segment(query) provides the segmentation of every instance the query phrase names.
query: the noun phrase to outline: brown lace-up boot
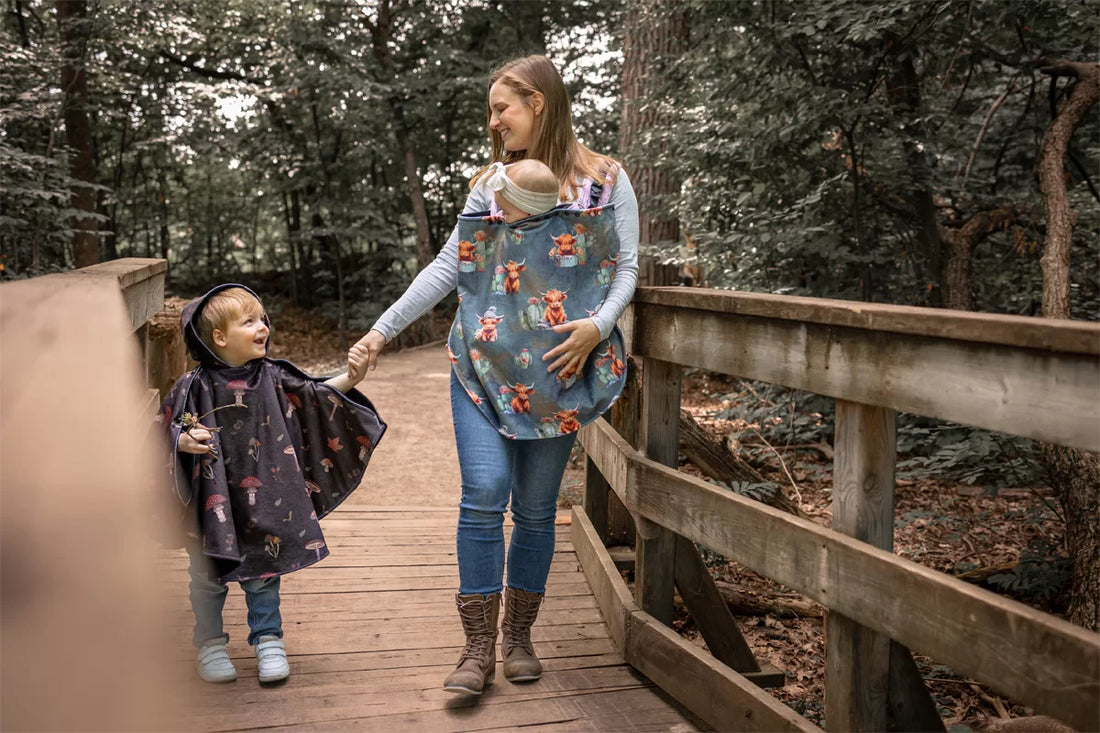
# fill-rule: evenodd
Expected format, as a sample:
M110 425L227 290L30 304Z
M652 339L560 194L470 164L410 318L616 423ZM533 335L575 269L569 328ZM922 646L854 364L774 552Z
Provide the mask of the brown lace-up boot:
M496 640L501 594L497 593L489 595L472 594L468 595L456 594L456 602L466 639L466 643L457 667L444 681L444 690L451 692L478 695L495 680Z
M530 636L530 632L539 610L543 595L514 588L508 586L505 595L505 616L502 625L502 651L505 678L513 682L535 681L540 678L543 670L542 666L534 651Z

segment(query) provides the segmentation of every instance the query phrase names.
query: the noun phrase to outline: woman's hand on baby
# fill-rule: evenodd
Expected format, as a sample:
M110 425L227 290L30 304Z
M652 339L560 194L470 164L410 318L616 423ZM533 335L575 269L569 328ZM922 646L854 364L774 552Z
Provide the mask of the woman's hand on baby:
M557 333L564 334L568 333L569 337L563 342L543 355L543 361L555 359L547 368L547 372L552 372L561 368L565 368L568 374L577 371L583 366L592 350L597 346L601 339L599 329L591 318L585 318L554 326L553 330Z
M348 377L356 382L362 379L368 370L374 371L378 356L386 344L386 339L379 331L371 330L365 335L348 351Z
M202 455L211 453L213 449L211 442L212 437L212 433L200 426L196 426L185 432L181 433L177 445L178 450L189 454Z

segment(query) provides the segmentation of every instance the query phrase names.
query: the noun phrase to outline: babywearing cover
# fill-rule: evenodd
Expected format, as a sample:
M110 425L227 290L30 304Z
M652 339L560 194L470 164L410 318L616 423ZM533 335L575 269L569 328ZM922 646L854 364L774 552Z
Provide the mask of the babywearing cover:
M612 205L608 205L610 185L593 185L590 180L582 189L575 205L562 205L550 211L508 225L494 205L490 211L460 215L458 222L458 310L448 338L448 349L456 377L480 411L502 435L516 440L556 437L574 432L606 411L622 393L624 370L622 336L617 326L609 338L599 343L579 370L567 374L564 368L548 374L542 356L569 337L552 331L553 326L597 313L615 276L619 247Z
M172 454L168 461L178 497L186 508L186 530L195 535L222 582L247 580L283 574L314 564L329 554L318 521L335 508L359 485L372 453L387 428L368 399L353 388L345 395L287 362L263 357L236 368L225 363L201 340L198 321L202 306L216 292L241 285L228 284L217 287L185 307L180 323L191 355L201 365L178 380L164 401L158 421L167 434ZM195 455L178 452L175 447L188 422L186 415L202 416L201 425L214 429L212 442L217 454Z

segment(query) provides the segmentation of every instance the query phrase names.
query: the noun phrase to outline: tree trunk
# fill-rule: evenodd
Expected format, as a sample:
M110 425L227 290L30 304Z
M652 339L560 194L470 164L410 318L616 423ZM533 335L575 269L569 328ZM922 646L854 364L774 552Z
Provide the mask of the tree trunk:
M680 241L679 220L670 210L670 203L680 194L681 180L672 168L657 163L665 150L641 142L649 131L668 128L670 121L660 106L664 93L673 84L667 69L687 48L689 32L689 14L678 0L629 0L627 7L623 46L622 99L623 110L619 142L620 154L639 199L640 245ZM645 257L640 257L640 283L645 284L674 284L647 282L645 273L660 273L661 269L646 266Z
M943 307L959 310L973 310L972 283L972 261L974 248L993 232L1005 228L1015 221L1017 214L1015 207L1010 204L994 210L980 212L971 217L961 228L941 231L941 238L948 244L943 273Z
M389 45L391 28L390 0L381 0L378 7L377 23L365 22L372 34L373 55L380 66L385 81L394 87L388 98L398 144L402 152L406 187L416 227L418 265L421 270L433 260L430 238L430 224L426 205L420 181L416 150L405 119L403 106L397 91L397 77Z
M958 283L945 281L945 252L936 210L929 184L928 161L915 142L904 145L906 158L917 185L911 193L917 224L917 235L926 264L930 307L942 306L946 300L969 302L969 289L964 294L951 289L960 287ZM911 141L926 139L921 123L922 105L919 82L910 51L902 53L896 60L886 81L889 102L908 111L908 118L905 125ZM970 266L969 261L965 263L951 263L954 272ZM947 251L947 259L964 253Z
M95 212L95 195L93 186L95 175L91 128L87 110L87 83L85 61L89 30L85 0L57 0L56 7L61 46L61 87L64 94L63 109L67 144L70 149L70 175L74 180L71 190L71 204L73 209L86 214L76 216L73 221L73 252L74 266L78 268L94 264L99 260L95 218L89 216Z
M1041 264L1043 273L1042 316L1067 320L1070 316L1070 282L1069 269L1073 230L1073 216L1068 201L1063 163L1070 139L1086 113L1100 98L1100 64L1059 62L1042 67L1042 71L1053 76L1069 76L1077 78L1045 134L1036 168L1040 191L1043 195L1047 227ZM1066 522L1066 543L1071 565L1069 612L1071 621L1091 630L1100 631L1100 518L1100 455L1076 449L1047 444L1042 447L1053 485L1062 504Z

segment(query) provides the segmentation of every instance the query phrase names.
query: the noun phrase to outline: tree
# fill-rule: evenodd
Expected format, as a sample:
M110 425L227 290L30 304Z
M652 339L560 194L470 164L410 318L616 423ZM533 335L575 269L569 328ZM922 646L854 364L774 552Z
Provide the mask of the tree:
M1070 140L1087 112L1100 98L1100 64L1059 61L1043 65L1042 71L1052 77L1052 83L1064 75L1075 80L1047 130L1036 166L1039 188L1043 195L1047 230L1042 258L1043 274L1042 316L1050 318L1070 319L1070 251L1073 239L1073 217L1066 192L1065 159ZM1066 543L1071 562L1070 620L1093 631L1100 631L1100 514L1100 454L1054 445L1045 445L1043 451L1066 517Z
M87 111L88 97L86 67L89 29L86 0L56 0L57 21L60 34L62 67L60 71L66 139L70 152L70 169L73 180L72 191L72 207L75 211L73 221L73 259L75 267L83 267L99 262L98 244L96 235L95 170L92 149L92 133Z
M667 164L668 144L660 132L668 128L670 119L669 100L676 97L667 93L676 86L671 70L674 61L680 57L688 43L689 17L676 0L664 0L655 3L632 0L627 6L623 37L622 114L619 142L619 150L639 199L640 245L678 245L680 237L679 221L672 204L679 198L682 175L676 167ZM670 284L665 282L652 282L648 284Z

